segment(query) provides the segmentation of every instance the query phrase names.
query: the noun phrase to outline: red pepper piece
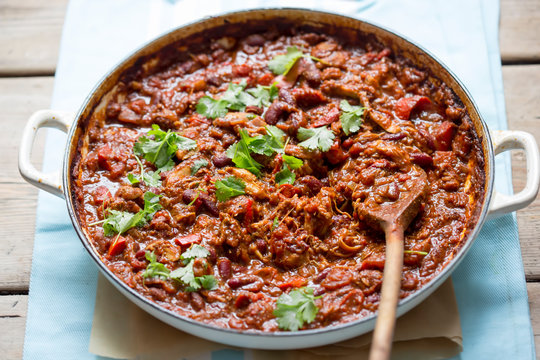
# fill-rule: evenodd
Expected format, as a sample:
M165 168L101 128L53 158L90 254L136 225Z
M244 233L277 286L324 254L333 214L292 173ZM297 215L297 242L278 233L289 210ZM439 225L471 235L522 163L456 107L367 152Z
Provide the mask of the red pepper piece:
M252 222L253 218L253 199L249 198L247 198L246 207L246 211L244 215L244 226L246 227Z
M455 124L449 121L445 121L435 129L433 133L435 140L435 149L441 151L446 151L450 150L455 132L456 128Z
M306 284L306 280L304 278L300 277L292 277L292 278L285 282L277 285L283 291L284 291L289 288L299 288L305 285Z
M94 204L98 206L100 205L106 200L112 197L111 193L107 187L103 185L100 185L95 189L94 194Z
M191 245L192 244L198 244L200 243L202 239L200 234L198 233L194 233L196 234L192 234L185 236L177 238L174 240L176 244L183 247L187 247Z
M108 253L109 256L114 256L118 255L122 253L126 247L127 243L125 238L121 236L117 236L112 243L109 248Z
M339 118L340 113L338 108L334 107L329 110L327 114L313 122L310 127L314 128L315 127L325 126L330 124L340 119Z
M395 104L394 109L396 114L400 119L407 120L410 118L411 111L416 108L420 109L425 106L431 104L430 98L423 96L416 95L411 97L405 97L398 100Z
M98 150L98 162L101 168L111 171L112 165L111 159L113 156L113 152L111 148L107 144L103 146Z

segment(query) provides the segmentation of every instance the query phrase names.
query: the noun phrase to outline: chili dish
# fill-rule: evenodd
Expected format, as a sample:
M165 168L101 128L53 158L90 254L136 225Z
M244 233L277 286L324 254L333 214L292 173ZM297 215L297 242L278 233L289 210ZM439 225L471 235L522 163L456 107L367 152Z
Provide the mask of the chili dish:
M411 186L421 168L428 176L428 190L419 212L407 230L400 298L408 297L431 281L459 251L477 220L484 195L485 179L482 147L465 107L454 93L435 76L371 37L342 35L336 29L320 29L275 23L255 28L246 27L197 37L165 48L155 57L144 58L122 76L112 93L104 100L105 111L96 111L87 118L72 170L72 194L79 221L100 259L122 282L162 307L186 317L224 328L270 332L322 328L360 319L377 312L385 258L385 234L369 225L356 211L365 201L383 205L397 201Z

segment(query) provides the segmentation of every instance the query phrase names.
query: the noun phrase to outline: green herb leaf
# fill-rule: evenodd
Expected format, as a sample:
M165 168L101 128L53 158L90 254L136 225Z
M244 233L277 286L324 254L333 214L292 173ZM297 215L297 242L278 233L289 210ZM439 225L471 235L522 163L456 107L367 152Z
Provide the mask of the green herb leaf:
M121 234L133 227L145 225L149 220L151 220L155 213L162 208L159 202L160 196L148 191L144 195L144 209L136 213L133 213L115 210L107 210L107 215L103 224L104 232L106 236L111 236L115 234Z
M250 102L254 100L251 95L247 94L243 91L246 86L246 82L244 79L240 84L230 83L227 90L223 94L220 101L224 101L227 102L227 109L233 110L244 111L246 106L246 102Z
M277 216L276 216L273 221L272 227L272 231L274 231L279 225L279 221Z
M203 159L199 159L201 160L196 160L191 167L191 174L192 176L196 174L201 168L208 166L208 161Z
M158 172L164 171L173 167L174 165L172 158L178 149L185 150L191 150L196 148L196 141L182 136L170 130L166 132L162 131L157 124L153 124L152 129L145 136L141 136L137 142L134 145L133 149L136 155L142 156L148 161L152 163L158 168ZM149 137L153 135L153 139Z
M185 290L189 292L198 291L201 287L207 290L214 290L217 286L217 281L213 275L205 275L197 277L194 276L193 267L194 259L199 258L204 258L209 255L209 251L201 245L195 244L181 255L182 260L188 263L183 267L178 268L170 273L170 277L186 285Z
M121 234L133 227L142 220L142 216L137 213L135 214L133 213L115 210L107 210L107 215L103 224L103 228L105 236L111 236L115 234Z
M342 100L340 103L340 109L343 111L340 117L342 128L345 134L348 135L359 131L363 120L362 117L365 108L360 106L351 106L347 100Z
M312 128L309 129L301 127L298 131L297 136L299 140L305 140L297 144L300 146L309 150L316 150L318 149L324 152L328 151L332 145L334 140L335 136L333 132L327 128L323 126L324 127Z
M282 130L273 125L269 125L265 127L267 134L265 138L269 148L273 149L276 153L283 153L285 146L283 142L283 139L286 135Z
M413 254L425 256L428 255L428 252L412 250L404 250L404 253L409 254Z
M226 154L234 162L237 167L249 170L251 172L257 176L261 175L260 169L262 168L262 165L253 159L251 155L251 152L256 149L259 151L258 147L260 144L260 140L256 137L252 139L244 129L240 130L241 140L236 143L232 145L227 149ZM257 141L257 144L252 145L250 150L250 144L255 141Z
M279 185L288 184L294 184L296 178L295 174L290 170L297 169L303 166L303 161L293 156L288 155L284 154L282 156L283 161L283 165L282 170L275 174L275 180Z
M144 207L142 211L144 214L144 219L147 221L151 220L154 215L157 211L161 210L162 208L159 201L160 201L161 195L158 195L153 193L149 191L147 191L144 195L143 197L144 201Z
M144 278L159 277L163 279L169 278L170 270L163 264L157 262L157 257L154 252L146 252L145 257L150 262L145 270L142 274Z
M196 258L205 258L210 254L208 250L203 246L198 244L193 244L192 246L181 255L182 260L190 260Z
M139 178L135 175L133 173L129 173L127 176L128 180L131 184L136 184L140 182Z
M285 75L289 72L299 58L303 57L303 53L295 46L292 47L288 47L286 54L279 55L270 60L268 64L269 69L275 74L280 75L280 74Z
M225 100L221 99L220 100L216 100L208 96L203 96L198 102L196 106L196 112L208 118L213 119L220 117L224 117L228 112L228 107L229 103Z
M284 163L288 165L291 169L297 169L303 166L303 160L297 158L293 156L289 156L289 155L284 154L282 155L283 161Z
M290 170L288 166L284 164L282 168L282 170L275 174L275 180L279 185L288 184L294 184L296 177L294 173Z
M162 185L161 178L159 172L155 172L151 171L145 172L143 165L141 161L137 155L135 155L136 160L139 165L140 169L140 175L136 175L132 173L128 173L127 177L131 184L136 184L142 181L148 186L155 187L161 187Z
M315 319L318 309L314 300L318 298L313 296L313 288L304 287L303 288L292 290L287 294L283 294L278 298L275 309L273 313L276 316L279 328L285 330L296 331L304 326L304 323L310 323Z
M233 197L244 194L245 184L242 180L233 176L229 176L229 177L222 180L216 181L215 185L216 189L216 196L219 201L225 201Z
M246 97L245 99L249 101L245 104L259 107L263 108L269 106L278 95L279 90L275 84L268 86L257 85L257 87L249 89L246 92L252 96L252 100Z
M217 288L217 282L216 278L212 275L205 275L198 277L195 279L199 279L201 285L204 289L209 290L213 290Z

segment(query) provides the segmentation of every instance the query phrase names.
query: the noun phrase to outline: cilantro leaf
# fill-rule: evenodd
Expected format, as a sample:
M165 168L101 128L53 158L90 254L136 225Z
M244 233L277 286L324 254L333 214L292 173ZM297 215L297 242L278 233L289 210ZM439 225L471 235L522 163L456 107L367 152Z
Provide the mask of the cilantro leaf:
M282 168L282 170L275 174L275 180L279 185L288 184L294 184L296 177L294 173L290 170L288 166L284 164Z
M294 184L296 179L296 175L290 170L297 169L303 166L303 161L293 156L290 156L283 153L282 157L283 161L283 165L282 170L275 174L275 180L279 185L288 184Z
M273 221L272 227L272 231L276 229L279 225L279 221L277 216L276 216Z
M141 174L138 176L130 172L127 176L128 179L131 184L136 184L142 181L148 186L155 187L161 187L162 185L161 178L159 172L155 172L151 171L145 172L141 161L137 155L135 155L136 160L139 165Z
M228 107L229 103L225 100L221 99L220 100L216 100L208 96L203 96L198 102L196 106L196 112L208 118L213 119L225 116L228 112Z
M257 87L249 89L246 92L252 96L253 100L246 103L246 105L251 105L259 107L264 107L269 106L278 95L279 90L275 84L268 86L257 85Z
M134 145L133 149L136 155L142 156L148 161L152 163L158 168L158 172L165 171L164 169L172 168L174 165L172 158L178 149L185 150L191 150L197 147L196 141L182 136L170 130L166 132L162 131L158 125L154 124L153 123L152 128L147 134L140 137ZM153 139L149 137L153 135Z
M267 134L265 138L269 148L273 149L276 153L283 153L285 146L283 142L283 139L286 135L282 130L277 127L272 125L269 125L265 127Z
M153 187L161 187L162 183L161 181L161 177L158 172L150 171L143 173L143 180L148 186Z
M191 174L192 176L196 174L201 168L208 166L208 161L203 159L199 159L201 160L196 160L191 167Z
M212 275L205 275L198 277L198 278L202 287L207 290L213 290L217 288L217 282L216 278Z
M244 129L240 130L241 140L236 143L232 145L227 149L226 154L234 162L237 167L249 170L251 172L257 176L261 175L260 170L263 166L252 158L250 149L250 145L253 141L257 140L257 137L251 138L247 132ZM258 149L255 145L252 145L252 149Z
M105 236L111 236L115 234L121 234L133 227L139 222L141 221L141 216L137 214L133 213L115 210L107 210L107 215L103 224L103 228Z
M160 201L161 195L157 195L149 191L147 191L144 195L143 197L144 201L144 207L142 211L145 220L147 221L151 220L154 215L157 211L161 210L162 208L159 201Z
M323 127L313 128L308 129L301 127L298 131L297 136L299 140L304 140L298 144L298 145L309 150L315 150L319 149L324 152L328 151L332 145L335 137L334 133L330 130L324 126Z
M210 254L208 250L203 246L198 244L194 244L187 250L181 255L182 260L190 260L196 258L204 258L208 256Z
M296 62L299 59L305 55L295 46L291 47L287 47L287 54L279 55L270 60L268 64L269 69L275 74L280 75L285 75L289 72Z
M254 98L250 95L243 92L246 86L246 82L244 79L240 84L230 83L227 90L223 94L220 101L224 101L227 102L227 108L231 110L236 110L241 111L245 110L246 102L250 102Z
M193 265L195 258L204 258L209 255L209 251L201 245L195 244L181 255L182 260L189 262L183 267L178 268L170 273L170 278L174 279L186 285L185 290L189 292L198 291L201 287L207 290L214 290L217 286L217 281L213 275L205 275L197 277L194 276Z
M313 288L304 287L303 288L292 290L287 294L283 294L278 298L275 309L273 313L276 316L279 328L285 330L296 331L304 326L304 323L310 323L315 319L318 309L314 300L318 298L313 296Z
M340 109L343 111L340 117L342 127L345 134L348 135L359 131L363 120L362 117L365 108L360 106L351 106L347 100L342 100L340 103Z
M233 176L229 176L229 177L222 180L216 181L215 185L216 189L216 196L219 201L225 201L233 197L244 194L245 184L242 180Z
M169 277L170 271L165 265L157 261L157 257L154 252L146 252L145 255L146 259L150 262L145 270L142 274L144 278L159 277L163 279L167 279Z
M151 220L155 213L162 208L159 202L160 196L148 191L144 195L144 209L136 213L114 210L107 210L107 215L104 220L103 225L103 229L106 236L111 236L114 234L121 234L136 226L143 226L150 220Z
M303 166L303 162L302 160L290 155L283 154L282 156L283 160L284 163L288 165L291 169L297 169Z

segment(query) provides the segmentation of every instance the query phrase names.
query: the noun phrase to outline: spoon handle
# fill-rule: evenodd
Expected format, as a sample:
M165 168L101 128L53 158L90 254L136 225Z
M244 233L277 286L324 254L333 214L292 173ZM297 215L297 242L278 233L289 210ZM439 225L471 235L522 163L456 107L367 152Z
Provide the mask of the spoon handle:
M403 249L404 233L403 228L395 227L389 227L386 232L386 255L381 296L376 323L371 346L369 360L381 360L390 358L394 330L396 318L396 308L399 300L399 296L401 285L401 275L403 264Z

